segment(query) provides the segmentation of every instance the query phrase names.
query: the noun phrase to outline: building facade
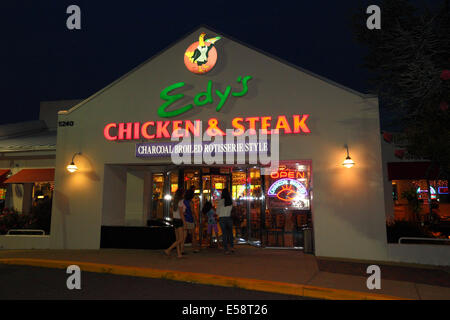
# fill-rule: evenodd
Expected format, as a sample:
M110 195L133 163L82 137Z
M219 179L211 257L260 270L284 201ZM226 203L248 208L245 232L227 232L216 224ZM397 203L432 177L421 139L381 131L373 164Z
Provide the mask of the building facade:
M102 225L144 225L154 206L146 191L158 182L151 176L167 174L168 170L191 170L192 176L185 176L188 181L195 178L197 167L204 170L206 165L176 168L169 157L136 158L136 142L142 142L142 138L127 140L127 124L167 121L157 113L164 101L160 92L174 84L184 83L184 87L172 93L186 95L175 106L179 108L193 103L197 94L208 91L208 84L212 84L212 103L193 107L186 112L169 119L173 121L190 121L201 120L204 127L213 119L217 119L222 129L232 128L233 119L259 117L259 126L263 117L271 117L273 129L280 116L285 116L293 128L293 116L309 115L306 124L310 132L280 133L279 161L293 161L302 165L308 164L311 199L310 207L316 254L322 256L368 259L386 259L386 237L378 105L377 98L363 95L279 61L228 38L223 38L216 43L218 59L214 69L203 75L194 74L185 67L183 58L186 50L202 32L215 36L213 31L201 29L185 38L88 99L66 112L60 112L58 120L74 125L58 128L54 200L52 219L51 246L55 248L84 248L97 249L100 245L100 229ZM216 111L220 99L215 90L226 92L228 85L233 92L241 92L242 84L237 81L248 76L252 77L248 82L248 92L240 97L230 96L220 111ZM341 166L346 154L345 144L349 146L351 156L358 165L350 169ZM72 175L64 169L76 153L82 153L75 157L79 171ZM245 171L254 175L246 178L263 180L260 173L244 166ZM105 138L105 129L108 124L113 124L108 133L115 141ZM118 132L110 133L120 126L124 127L121 138ZM150 130L148 135L159 134ZM179 180L177 172L174 179Z
M101 248L102 228L115 226L144 227L152 220L163 220L170 217L170 201L178 188L195 190L195 204L198 223L202 224L201 206L207 201L216 202L225 186L230 190L239 213L235 234L243 241L265 247L284 247L301 248L307 246L307 235L312 234L315 256L350 259L445 264L450 254L443 248L422 248L420 253L388 244L386 238L386 218L393 213L390 207L390 187L382 157L378 98L362 94L277 59L205 28L200 28L87 99L58 114L54 189L49 247L53 249L97 249ZM216 137L231 128L238 138L241 129L247 133L261 129L270 135L270 155L278 154L279 165L269 170L261 162L251 163L249 153L244 163L211 163L207 161L184 163L174 163L175 143L171 142L171 134L188 135L194 139L190 155L206 150L205 142L195 142L195 137ZM204 59L199 36L202 32L211 37L221 36L219 40L206 40L206 46L214 42L215 51L210 51L209 61L193 71L192 61ZM238 153L253 148L247 144L242 150L235 141L227 147L225 141L220 150ZM348 155L356 164L348 169L342 165ZM258 143L253 146L258 151L267 151L267 147ZM73 162L78 170L71 173L65 168ZM271 144L276 132L280 145ZM197 58L194 50L198 45L199 50ZM203 232L198 228L200 240Z

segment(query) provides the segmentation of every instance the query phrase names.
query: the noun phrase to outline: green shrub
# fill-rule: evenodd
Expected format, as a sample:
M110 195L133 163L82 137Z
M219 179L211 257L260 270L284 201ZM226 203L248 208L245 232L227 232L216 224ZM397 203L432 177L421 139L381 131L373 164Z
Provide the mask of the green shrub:
M5 234L11 229L39 229L44 230L46 234L50 233L51 212L51 208L52 202L50 198L45 198L47 199L40 200L33 206L30 214L23 214L18 212L12 208L5 208L0 215L0 234Z
M0 215L0 234L6 234L8 230L13 229L21 229L30 228L31 224L33 220L31 215L18 213L15 209L11 208L5 208Z

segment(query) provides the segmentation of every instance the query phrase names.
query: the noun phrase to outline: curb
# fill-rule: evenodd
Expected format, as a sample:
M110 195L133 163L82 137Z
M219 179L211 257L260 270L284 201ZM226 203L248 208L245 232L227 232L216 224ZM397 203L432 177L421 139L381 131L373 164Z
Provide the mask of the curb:
M65 269L70 265L78 265L82 271L100 273L131 276L140 277L165 279L169 280L227 287L233 287L250 290L267 292L305 297L330 300L409 300L403 298L386 295L361 292L296 284L264 280L233 277L217 275L157 269L118 265L103 264L77 261L16 258L4 258L0 260L0 264L17 265L22 265L51 268Z

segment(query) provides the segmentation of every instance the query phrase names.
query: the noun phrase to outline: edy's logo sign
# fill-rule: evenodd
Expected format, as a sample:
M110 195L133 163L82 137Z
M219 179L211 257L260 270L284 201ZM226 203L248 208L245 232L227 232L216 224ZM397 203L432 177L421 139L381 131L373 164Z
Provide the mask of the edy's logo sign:
M216 95L213 95L213 85L211 80L208 81L206 92L200 92L195 96L193 104L189 104L183 107L171 111L167 111L168 108L176 102L184 97L184 94L169 94L174 90L182 87L186 84L183 82L179 82L171 85L162 90L159 97L166 102L158 108L158 114L160 117L167 118L177 116L188 111L194 107L192 106L202 106L214 103L215 98L218 97L218 102L216 106L216 111L220 111L230 95L236 97L243 97L248 91L248 87L247 82L252 79L252 76L247 76L243 77L239 76L236 81L243 87L240 91L232 92L232 89L230 85L226 87L224 93L217 89L214 91Z
M192 72L198 74L203 74L208 72L215 66L217 59L217 51L214 45L217 41L221 39L220 37L211 38L206 40L203 38L207 35L203 32L199 37L199 41L191 44L187 49L184 56L184 62L187 69Z

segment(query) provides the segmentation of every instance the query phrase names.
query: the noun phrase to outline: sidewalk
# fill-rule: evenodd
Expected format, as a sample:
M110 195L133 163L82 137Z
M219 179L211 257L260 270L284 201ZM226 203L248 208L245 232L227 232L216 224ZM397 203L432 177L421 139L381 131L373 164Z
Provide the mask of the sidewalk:
M0 250L0 263L29 265L58 268L65 268L71 264L79 265L82 271L99 272L178 280L225 286L236 286L241 288L327 299L450 299L450 274L447 269L425 268L385 265L381 266L381 290L368 290L366 286L367 275L365 271L369 264L322 259L298 251L263 249L243 245L237 247L236 254L224 255L222 251L212 248L204 249L199 253L193 253L188 246L186 258L177 259L173 253L172 257L165 256L162 250L136 250L114 249L88 250Z

